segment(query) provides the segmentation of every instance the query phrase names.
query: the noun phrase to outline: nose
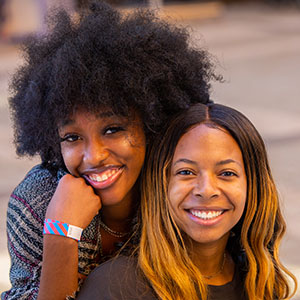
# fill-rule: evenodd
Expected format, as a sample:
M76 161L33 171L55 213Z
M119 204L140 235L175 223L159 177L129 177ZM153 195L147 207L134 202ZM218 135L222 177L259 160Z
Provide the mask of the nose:
M105 143L98 138L95 138L90 141L87 144L85 148L84 157L83 159L85 164L90 168L95 167L102 165L104 161L108 158L109 154L109 151Z
M198 197L200 197L205 200L208 200L219 196L220 195L220 191L218 187L217 180L213 174L206 174L204 175L198 176L196 182L195 180L195 185L193 189L193 194Z

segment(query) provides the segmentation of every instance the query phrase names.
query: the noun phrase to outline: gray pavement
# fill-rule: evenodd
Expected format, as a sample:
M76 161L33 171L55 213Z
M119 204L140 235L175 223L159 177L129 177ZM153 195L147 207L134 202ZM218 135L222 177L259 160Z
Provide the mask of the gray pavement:
M217 63L217 69L224 77L224 83L214 83L212 95L215 101L233 106L245 113L253 122L261 133L266 142L274 176L280 192L283 209L287 224L287 234L283 241L281 249L281 257L286 266L292 270L300 282L300 258L298 252L300 244L300 232L298 228L298 221L300 213L300 181L299 176L300 160L300 11L291 8L278 9L262 6L254 6L244 5L225 7L220 17L212 20L184 22L192 30L193 44L205 46L214 56ZM9 195L13 188L24 176L26 171L39 160L18 159L13 151L11 123L8 116L7 99L8 95L7 88L9 76L22 60L14 46L0 45L0 172L1 176L0 187L0 292L9 287L8 276L9 261L6 249L5 220L6 207ZM300 300L300 292L293 299Z

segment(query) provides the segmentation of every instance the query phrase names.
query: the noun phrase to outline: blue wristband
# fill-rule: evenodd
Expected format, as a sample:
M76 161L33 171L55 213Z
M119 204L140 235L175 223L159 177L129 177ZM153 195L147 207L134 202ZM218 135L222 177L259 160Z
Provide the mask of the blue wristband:
M62 236L69 237L78 241L80 241L80 239L83 229L79 227L65 223L55 220L49 219L45 219L44 223L44 227L43 234L47 234L58 235Z

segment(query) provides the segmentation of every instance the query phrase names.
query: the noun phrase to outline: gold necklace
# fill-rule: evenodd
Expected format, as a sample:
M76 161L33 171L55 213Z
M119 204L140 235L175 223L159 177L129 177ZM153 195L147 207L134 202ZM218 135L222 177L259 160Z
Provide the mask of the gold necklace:
M105 231L111 235L115 237L120 238L124 237L130 233L128 232L119 232L114 230L110 228L100 219L99 221L100 225L103 229Z
M224 252L222 264L220 269L219 270L219 271L212 275L204 275L202 276L206 279L211 279L215 277L221 273L223 272L221 271L223 271L226 259L226 253Z

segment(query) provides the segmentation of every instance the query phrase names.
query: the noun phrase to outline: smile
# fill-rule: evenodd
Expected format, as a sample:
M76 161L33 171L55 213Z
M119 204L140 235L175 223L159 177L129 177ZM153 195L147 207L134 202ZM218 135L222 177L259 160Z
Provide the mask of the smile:
M194 210L190 210L190 212L192 215L204 220L210 220L215 218L219 216L224 212L222 211L206 211Z
M113 175L117 173L118 170L114 169L115 170L108 170L108 171L101 174L94 174L88 175L89 179L93 181L100 182L102 182L113 176Z
M220 223L223 219L225 215L228 210L226 209L214 209L210 208L212 209L187 209L186 212L187 212L190 219L197 224L203 226L207 227L214 226Z
M88 174L83 175L83 176L89 183L93 188L98 189L104 189L109 187L115 183L121 175L122 174L124 169L123 167L110 166L105 168L105 170Z

